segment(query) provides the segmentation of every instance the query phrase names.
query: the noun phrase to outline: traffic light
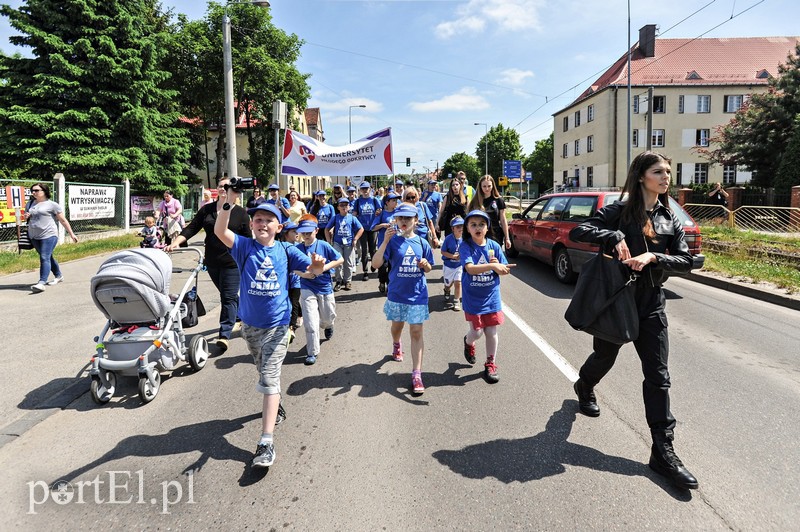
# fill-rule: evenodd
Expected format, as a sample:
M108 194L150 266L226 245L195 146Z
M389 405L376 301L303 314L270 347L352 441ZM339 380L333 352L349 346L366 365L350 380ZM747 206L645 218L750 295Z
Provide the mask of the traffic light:
M406 166L409 167L411 166L411 159L412 158L408 157L406 159Z

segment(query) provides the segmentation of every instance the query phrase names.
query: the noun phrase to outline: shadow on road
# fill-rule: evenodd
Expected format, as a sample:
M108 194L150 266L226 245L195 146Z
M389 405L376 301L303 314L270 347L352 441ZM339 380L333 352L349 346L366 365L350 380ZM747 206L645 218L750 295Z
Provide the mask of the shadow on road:
M505 483L533 481L564 473L567 465L575 466L627 476L642 476L650 479L678 501L691 501L691 492L676 489L650 470L646 464L615 456L608 455L592 448L567 441L576 418L578 408L577 401L569 399L563 402L562 407L551 416L544 431L531 437L513 440L505 439L491 441L469 446L459 450L441 450L433 453L433 457L456 473L468 478L479 479L493 477Z

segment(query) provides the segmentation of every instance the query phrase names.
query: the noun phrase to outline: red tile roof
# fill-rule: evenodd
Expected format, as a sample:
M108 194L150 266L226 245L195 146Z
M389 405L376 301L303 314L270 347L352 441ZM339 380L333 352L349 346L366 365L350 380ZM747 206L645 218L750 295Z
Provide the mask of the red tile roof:
M631 59L631 84L635 86L706 85L767 85L765 71L771 76L778 75L778 64L785 64L788 56L794 52L800 37L712 38L690 39L655 39L655 57L644 57L636 44ZM627 54L625 54L583 92L573 104L608 86L627 85Z

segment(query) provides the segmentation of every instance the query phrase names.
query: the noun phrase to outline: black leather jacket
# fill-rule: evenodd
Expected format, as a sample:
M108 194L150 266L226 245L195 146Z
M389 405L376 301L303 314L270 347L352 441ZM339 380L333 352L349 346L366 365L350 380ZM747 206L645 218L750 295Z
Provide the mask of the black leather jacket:
M642 271L639 283L643 281L646 286L656 287L661 286L666 279L668 272L682 274L688 273L692 266L692 259L687 246L681 223L675 214L658 202L650 215L656 235L655 241L645 238L640 227L630 224L623 224L620 219L624 203L617 201L612 204L597 210L593 216L571 230L570 237L573 241L599 244L607 251L613 250L614 246L624 239L630 251L631 256L635 257L648 251L655 254L657 262L648 264Z

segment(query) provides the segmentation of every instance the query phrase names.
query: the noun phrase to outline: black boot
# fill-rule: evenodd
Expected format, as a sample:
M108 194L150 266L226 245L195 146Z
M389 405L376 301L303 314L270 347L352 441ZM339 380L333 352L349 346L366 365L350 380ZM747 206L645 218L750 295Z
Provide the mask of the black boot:
M580 411L584 414L590 417L598 417L600 414L600 410L596 401L596 397L594 393L593 387L589 386L580 379L575 382L573 387L578 397Z
M683 489L697 489L699 485L697 480L685 467L675 453L672 443L674 436L671 430L660 432L653 432L653 444L649 464L650 468L659 474L669 478L676 487Z

